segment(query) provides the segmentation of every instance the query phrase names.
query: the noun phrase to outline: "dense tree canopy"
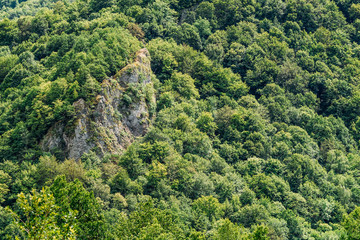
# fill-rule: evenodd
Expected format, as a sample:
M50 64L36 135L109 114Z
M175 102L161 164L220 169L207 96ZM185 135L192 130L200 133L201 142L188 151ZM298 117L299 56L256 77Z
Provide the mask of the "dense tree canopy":
M0 0L0 239L292 239L360 239L360 70L360 4L352 0L190 0L89 0L60 1L46 0ZM73 103L80 99L91 105L95 103L103 81L110 78L133 61L136 52L143 47L149 49L156 97L151 128L143 138L139 138L120 155L98 155L95 150L84 154L80 159L65 159L63 152L46 152L39 146L45 134L59 121L73 122L76 114ZM123 106L128 106L136 94L135 90L122 98Z

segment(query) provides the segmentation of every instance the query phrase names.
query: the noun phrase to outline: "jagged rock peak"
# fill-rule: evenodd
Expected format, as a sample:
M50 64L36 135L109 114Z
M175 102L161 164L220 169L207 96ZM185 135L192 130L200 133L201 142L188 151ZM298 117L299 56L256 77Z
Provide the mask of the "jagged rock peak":
M105 153L118 154L122 153L134 140L137 137L143 136L149 128L155 107L155 96L153 86L149 51L144 48L137 52L134 62L121 70L113 77L103 81L101 91L91 103L79 98L73 105L76 112L76 117L69 122L61 121L55 124L48 132L41 143L42 149L56 155L60 158L70 158L79 159L85 153L92 151L102 157Z
M136 53L136 58L135 62L139 62L139 63L144 65L145 66L150 68L151 67L150 64L150 55L149 51L145 48L144 48L140 50Z

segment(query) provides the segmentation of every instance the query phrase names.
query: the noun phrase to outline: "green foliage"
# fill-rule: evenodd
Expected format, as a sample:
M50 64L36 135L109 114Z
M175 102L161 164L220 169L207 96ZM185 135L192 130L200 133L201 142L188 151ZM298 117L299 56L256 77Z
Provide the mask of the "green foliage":
M226 0L135 0L68 1L38 0L0 0L0 202L5 208L0 207L0 239L7 239L61 239L326 239L358 239L358 207L360 203L359 152L360 128L360 60L360 4L351 0ZM135 54L143 46L149 50L156 103L152 102L152 94L146 93L146 102L149 106L151 126L143 137L122 143L122 155L98 155L95 148L76 159L66 159L68 153L54 148L50 155L42 150L43 137L60 121L72 123L80 113L73 104L81 98L93 109L104 80L117 81L116 73L134 60ZM142 98L136 84L127 88L118 100L124 109L134 107Z
M131 238L144 239L180 239L184 237L184 233L182 231L177 225L178 219L168 211L159 209L154 206L152 199L143 203L139 203L137 207L137 211L133 212L127 216L123 214L119 215L120 219L112 219L116 225L115 225L113 234L115 238L122 238L127 239Z
M18 195L17 203L20 210L19 214L14 213L15 221L15 226L25 233L26 239L45 239L49 238L56 239L56 238L63 239L76 239L74 222L74 214L70 211L68 215L63 215L58 213L59 207L55 204L55 200L48 188L46 189L42 189L38 194L34 189L29 196L26 196L22 193ZM61 219L63 223L60 227L57 223L57 219Z
M223 219L225 220L219 220L216 224L216 231L214 235L209 238L212 239L226 239L233 240L248 239L252 239L246 231L246 230L238 226L233 223L228 219Z
M95 198L93 193L86 190L78 179L69 183L66 180L65 176L59 176L54 181L50 189L55 198L55 202L59 207L58 211L61 215L65 215L69 214L74 215L74 228L77 238L82 239L97 239L102 238L105 230L103 217L101 213L100 205ZM64 224L64 219L57 217L56 220L60 225Z
M356 209L347 216L345 217L343 222L342 223L343 227L347 230L348 235L348 239L358 239L360 235L360 227L359 229L360 223L359 225L360 219L360 209L358 206Z

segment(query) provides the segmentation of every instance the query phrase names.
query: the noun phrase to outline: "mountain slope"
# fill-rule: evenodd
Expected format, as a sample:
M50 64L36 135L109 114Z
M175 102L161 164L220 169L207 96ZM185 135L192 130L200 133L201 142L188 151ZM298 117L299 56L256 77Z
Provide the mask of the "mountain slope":
M172 0L97 0L85 1L79 0L71 3L59 2L30 16L19 14L16 19L0 19L0 191L1 239L58 237L66 239L342 239L358 239L360 183L359 172L360 167L359 142L360 138L359 5L356 1L229 0L190 1ZM0 16L6 16L6 8Z

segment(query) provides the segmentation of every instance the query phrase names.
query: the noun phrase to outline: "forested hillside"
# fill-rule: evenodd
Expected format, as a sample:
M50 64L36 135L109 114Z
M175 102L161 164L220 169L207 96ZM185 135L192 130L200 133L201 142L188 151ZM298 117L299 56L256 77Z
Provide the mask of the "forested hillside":
M353 0L83 0L65 1L43 0L0 0L0 239L217 239L315 239L360 239L360 2Z

